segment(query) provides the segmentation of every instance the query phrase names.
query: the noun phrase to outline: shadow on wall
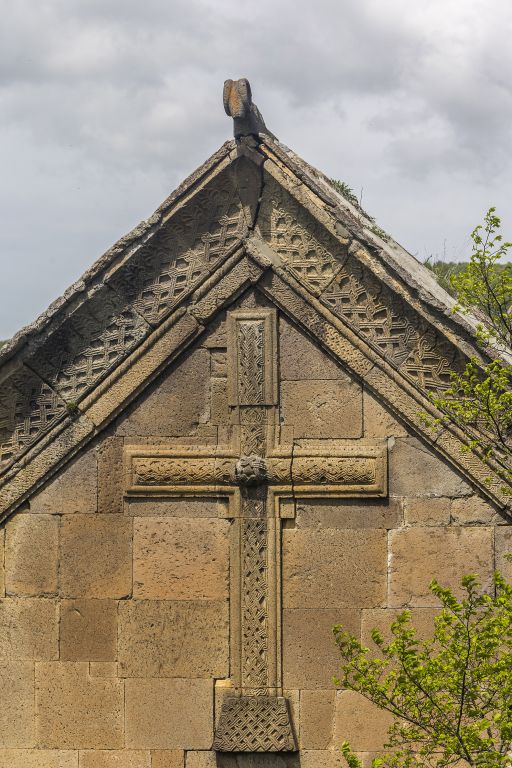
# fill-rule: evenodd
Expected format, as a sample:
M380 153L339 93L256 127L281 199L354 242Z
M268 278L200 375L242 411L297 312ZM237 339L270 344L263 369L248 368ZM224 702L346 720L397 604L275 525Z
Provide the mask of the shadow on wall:
M300 753L284 753L217 753L216 758L216 763L218 768L301 768Z

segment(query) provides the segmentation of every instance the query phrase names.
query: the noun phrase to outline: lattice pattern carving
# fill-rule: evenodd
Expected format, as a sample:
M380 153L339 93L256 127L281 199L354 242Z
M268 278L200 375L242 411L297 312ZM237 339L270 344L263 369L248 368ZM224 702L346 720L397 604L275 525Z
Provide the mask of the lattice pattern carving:
M409 378L425 390L441 390L450 385L449 370L463 369L464 361L462 354L408 307L404 302L381 283L363 266L351 258L322 295L322 300L339 316L348 321L358 330Z
M271 178L267 176L265 184L259 221L262 233L275 251L298 277L314 288L322 289L330 282L347 256L347 250L333 239L326 230L281 187Z
M263 696L243 697L229 697L224 700L220 718L213 746L213 750L228 752L268 752L291 751L297 750L291 726L287 703L283 697L267 697Z
M192 288L210 269L228 248L246 233L246 217L236 189L228 174L224 173L202 190L164 227L152 239L120 273L112 278L112 285L126 296L140 314L153 324L158 323L185 292Z
M242 591L241 608L243 653L242 666L242 687L265 693L267 684L267 532L266 518L243 520L241 538ZM256 503L261 500L255 499Z
M149 327L139 315L130 307L124 306L120 298L114 292L107 288L96 294L88 302L66 321L62 329L53 334L30 362L31 367L52 384L66 401L75 401L92 387L121 361L148 333Z
M65 404L59 396L37 376L26 369L21 369L0 385L0 467L3 468L8 465L50 428L54 425L66 410Z

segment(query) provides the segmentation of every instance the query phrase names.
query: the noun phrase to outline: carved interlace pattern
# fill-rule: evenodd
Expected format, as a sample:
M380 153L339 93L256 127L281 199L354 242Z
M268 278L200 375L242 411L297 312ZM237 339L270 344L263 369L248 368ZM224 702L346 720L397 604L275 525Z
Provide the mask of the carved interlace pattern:
M323 456L321 457L295 457L294 461L283 459L269 459L267 466L268 482L272 484L285 484L292 483L296 484L313 485L333 484L340 485L370 485L376 482L376 463L374 459L358 458L332 457Z
M263 484L267 479L267 469L265 460L256 455L250 455L241 457L236 464L235 469L235 479L238 484L242 486L255 486Z
M464 364L462 355L438 333L386 287L375 278L368 270L351 258L322 295L322 300L339 316L350 322L356 328L410 379L425 390L443 390L450 385L450 370L462 368Z
M242 684L245 689L250 688L255 693L265 693L267 684L267 530L266 519L248 519L242 521L241 552L242 576L242 604L241 609L243 654L242 663Z
M298 277L315 288L321 289L329 283L340 268L342 262L347 256L346 249L338 244L329 235L324 228L283 189L273 180L267 179L264 190L261 212L261 228L263 236L268 240L274 250Z
M280 697L243 697L238 698L230 697L224 700L222 711L213 746L213 750L229 752L231 751L262 752L292 751L296 749L294 737L292 732L286 700Z
M241 433L241 449L246 455L257 454L262 455L265 449L266 409L262 407L246 407L240 409Z
M234 463L232 459L201 457L194 458L180 457L135 457L133 461L133 481L135 485L147 486L192 485L228 485L234 483Z
M112 283L118 291L129 297L135 309L153 324L162 319L185 292L192 288L209 271L211 267L234 242L242 237L246 230L246 221L237 191L227 174L222 174L217 180L197 194L141 251L120 274L112 279Z
M65 404L56 393L28 370L24 369L15 374L0 385L0 468L8 466L15 458L36 441L39 436L53 426L56 422L66 411Z
M264 321L247 320L238 322L238 331L237 338L239 366L238 396L240 405L253 405L264 402L264 383L265 379L264 356Z

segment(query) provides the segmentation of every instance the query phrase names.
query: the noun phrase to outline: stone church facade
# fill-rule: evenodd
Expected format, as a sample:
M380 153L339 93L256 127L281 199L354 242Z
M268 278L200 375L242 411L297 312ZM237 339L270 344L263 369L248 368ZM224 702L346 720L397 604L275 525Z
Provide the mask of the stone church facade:
M0 358L0 768L202 768L248 766L331 768L342 764L338 746L347 738L367 763L385 741L388 719L354 693L337 689L330 681L340 666L331 627L339 622L366 641L373 626L385 628L402 608L410 607L420 630L428 633L435 605L427 587L431 577L455 587L463 573L477 572L486 586L496 566L509 573L504 556L512 547L506 496L491 469L462 449L467 439L454 424L426 428L424 414L439 417L428 395L447 387L450 372L476 352L472 320L452 313L452 301L416 261L333 189L326 178L273 138L263 133L230 141L166 200L153 216L108 251L46 314L12 340Z

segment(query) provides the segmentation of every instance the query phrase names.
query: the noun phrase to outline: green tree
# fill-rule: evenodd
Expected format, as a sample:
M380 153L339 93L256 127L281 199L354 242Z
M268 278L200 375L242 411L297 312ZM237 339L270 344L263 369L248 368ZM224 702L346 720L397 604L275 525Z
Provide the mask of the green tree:
M393 715L394 721L389 731L388 752L373 760L373 768L416 768L427 766L469 765L484 768L495 768L512 765L512 586L497 572L494 577L494 595L481 591L477 577L470 575L462 579L463 599L457 599L452 591L433 581L429 587L441 604L432 639L419 643L408 610L401 613L391 627L391 638L388 642L376 629L371 632L374 653L340 625L334 627L335 637L344 663L336 684L359 693ZM360 761L346 741L341 748L350 768L360 768Z
M500 232L501 221L495 214L495 209L491 208L485 216L484 224L477 227L472 234L473 247L470 260L462 271L454 272L449 279L458 303L455 308L465 313L472 312L478 319L477 340L490 362L484 363L475 356L468 360L463 372L451 372L451 385L446 391L433 398L435 404L469 434L468 450L474 451L487 461L493 462L499 474L510 484L512 477L512 263L502 263L512 247L512 243L504 241Z

